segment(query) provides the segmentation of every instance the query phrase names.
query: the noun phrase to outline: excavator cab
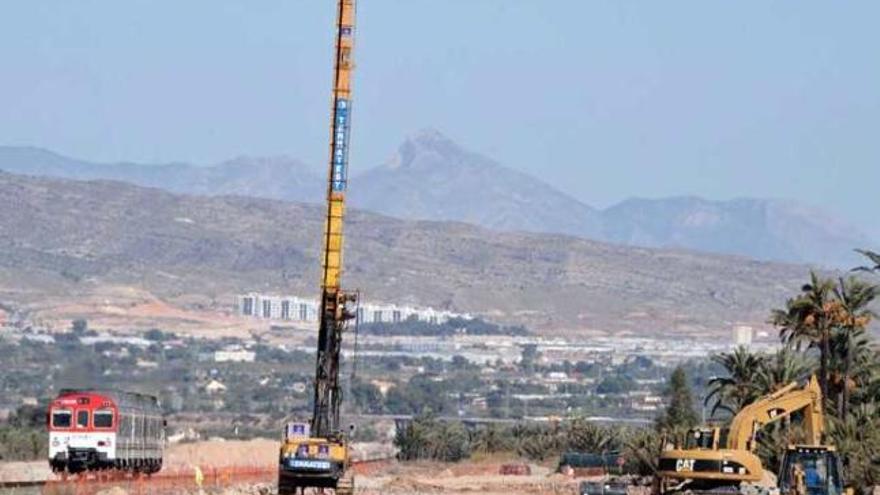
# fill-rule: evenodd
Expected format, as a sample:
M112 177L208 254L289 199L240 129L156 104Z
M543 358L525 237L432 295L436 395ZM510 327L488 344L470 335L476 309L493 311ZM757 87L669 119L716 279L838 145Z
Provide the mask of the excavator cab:
M842 465L838 454L832 446L808 446L800 445L789 447L784 454L778 476L778 484L781 495L850 495L852 490L844 486L842 472Z
M683 443L685 449L694 449L719 450L726 440L726 429L722 429L717 427L703 427L690 429L687 433Z

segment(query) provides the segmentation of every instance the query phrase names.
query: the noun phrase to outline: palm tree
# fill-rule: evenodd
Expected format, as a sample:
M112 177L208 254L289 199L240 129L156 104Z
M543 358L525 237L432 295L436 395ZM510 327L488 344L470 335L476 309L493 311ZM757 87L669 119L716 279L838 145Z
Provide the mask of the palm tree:
M859 396L855 398L855 402L860 404L869 403L877 403L878 418L880 415L880 350L872 351L869 350L867 359L864 368L864 377L863 381L864 385L857 390Z
M610 428L602 427L588 421L583 418L576 418L567 424L564 433L567 443L567 449L582 452L603 453L620 449L620 440L621 436L619 431L615 431Z
M513 439L509 430L497 424L490 424L474 433L471 442L474 451L485 453L505 452L513 449Z
M858 360L864 362L865 357L870 358L868 350L868 341L865 335L865 329L875 315L867 306L877 297L878 287L851 277L847 279L840 278L834 290L835 297L838 303L832 316L833 323L837 330L832 348L838 352L833 353L839 364L838 409L841 418L846 417L848 409L850 384L854 362Z
M872 265L856 267L852 270L856 271L880 272L880 253L872 252L874 251L856 249L855 251L865 256L869 261Z
M555 427L549 427L545 425L524 425L519 428L515 427L514 434L517 439L517 443L516 448L519 455L532 459L542 461L550 457L559 455L565 447L565 438L560 434L561 430Z
M836 309L839 304L833 298L834 282L828 279L821 279L814 271L810 272L811 281L802 287L800 295L787 301L785 310L774 310L771 317L771 322L780 329L780 336L784 343L799 347L805 343L807 347L819 349L820 359L819 381L823 394L823 408L826 408L828 389L828 368L830 352L830 345L833 323L831 315Z
M868 403L853 409L848 416L841 418L832 418L830 422L829 436L846 461L845 466L849 483L861 489L858 493L871 493L870 488L880 482L880 409L879 405Z
M790 346L783 346L773 355L765 357L757 377L761 395L767 395L793 382L800 381L808 376L810 372L810 363L802 354L796 353Z
M807 435L802 425L798 423L793 423L786 419L785 421L768 425L757 432L756 439L756 453L761 459L764 469L773 472L778 472L782 457L787 448L793 444L802 443L806 441Z
M625 435L623 452L626 458L635 465L638 475L647 476L656 474L658 456L662 449L663 445L663 438L659 433L652 429L648 428L641 428L630 431Z
M733 414L762 395L758 379L759 373L763 366L763 357L753 354L745 346L739 346L731 353L722 353L712 356L711 360L724 367L728 375L724 377L714 377L708 383L709 391L703 403L707 405L714 400L714 404L711 413L713 417L720 408Z

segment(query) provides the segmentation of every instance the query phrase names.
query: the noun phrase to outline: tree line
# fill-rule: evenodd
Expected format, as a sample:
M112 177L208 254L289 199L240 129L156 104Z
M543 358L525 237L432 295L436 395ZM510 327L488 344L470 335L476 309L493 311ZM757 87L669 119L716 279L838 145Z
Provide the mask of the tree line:
M789 384L816 374L823 392L823 406L826 410L828 439L843 455L847 477L852 485L864 491L880 482L880 350L870 336L869 326L877 316L870 308L880 293L879 285L856 275L880 276L880 254L860 250L870 263L845 276L825 278L813 272L797 294L787 300L784 307L772 311L769 320L779 331L782 347L771 355L754 354L744 347L713 356L711 360L727 373L709 380L704 405L710 406L712 416L721 420L732 418L739 410L759 398ZM653 473L664 435L679 433L698 424L700 419L694 408L696 402L683 366L672 372L664 393L667 406L652 428L630 428L597 425L578 419L550 424L493 425L467 430L462 423L437 420L430 412L418 416L398 432L395 441L402 460L425 459L456 461L465 459L475 452L509 452L532 460L543 460L570 451L597 453L620 452L626 461L626 472L645 474ZM775 424L759 433L757 452L768 470L776 471L780 454L799 433L797 425Z
M468 429L462 422L439 420L430 411L417 416L405 426L398 429L394 442L399 451L398 457L402 460L416 460L425 459L455 462L469 458L474 454L504 453L535 461L543 461L560 457L564 452L574 452L608 454L619 454L624 461L623 471L645 475L651 474L657 445L657 435L649 429L599 425L581 418L543 423L520 423L510 424L492 423Z

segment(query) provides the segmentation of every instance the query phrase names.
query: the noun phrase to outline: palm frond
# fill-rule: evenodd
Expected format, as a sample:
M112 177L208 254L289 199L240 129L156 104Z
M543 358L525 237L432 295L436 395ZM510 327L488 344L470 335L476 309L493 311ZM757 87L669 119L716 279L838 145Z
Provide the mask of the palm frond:
M874 266L860 266L853 269L853 271L880 272L880 254L869 250L855 249L856 252L866 257Z

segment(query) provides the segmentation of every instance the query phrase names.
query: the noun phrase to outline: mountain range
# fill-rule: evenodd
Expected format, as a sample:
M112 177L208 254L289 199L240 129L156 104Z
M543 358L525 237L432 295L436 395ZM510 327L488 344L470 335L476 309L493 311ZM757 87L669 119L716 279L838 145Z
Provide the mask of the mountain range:
M117 325L133 328L142 316L145 324L174 328L164 317L191 323L195 311L217 316L230 312L234 295L250 291L311 296L317 289L323 208L319 205L239 196L184 195L112 181L82 181L24 176L0 172L0 211L10 212L0 216L0 306L25 313L32 319L64 323L83 316L98 326L112 316ZM597 242L566 235L495 231L459 222L402 220L354 209L347 220L345 287L361 289L365 299L435 307L479 314L500 322L521 323L540 331L624 333L653 337L727 335L733 323L763 325L771 308L781 306L807 276L807 267L689 251L642 248Z
M555 233L634 246L687 249L745 256L756 259L802 263L833 267L850 267L860 261L853 248L878 246L877 242L853 226L818 207L788 200L753 198L717 201L694 197L676 197L657 199L629 199L600 211L527 174L508 168L483 155L466 150L435 130L425 130L408 137L389 161L353 177L349 203L354 207L404 219L466 222L497 230ZM282 157L265 158L241 157L211 166L183 164L146 165L126 163L100 164L69 158L42 149L23 147L0 147L0 170L21 174L78 179L111 179L188 194L209 195L238 195L312 203L322 201L324 178L297 159Z

